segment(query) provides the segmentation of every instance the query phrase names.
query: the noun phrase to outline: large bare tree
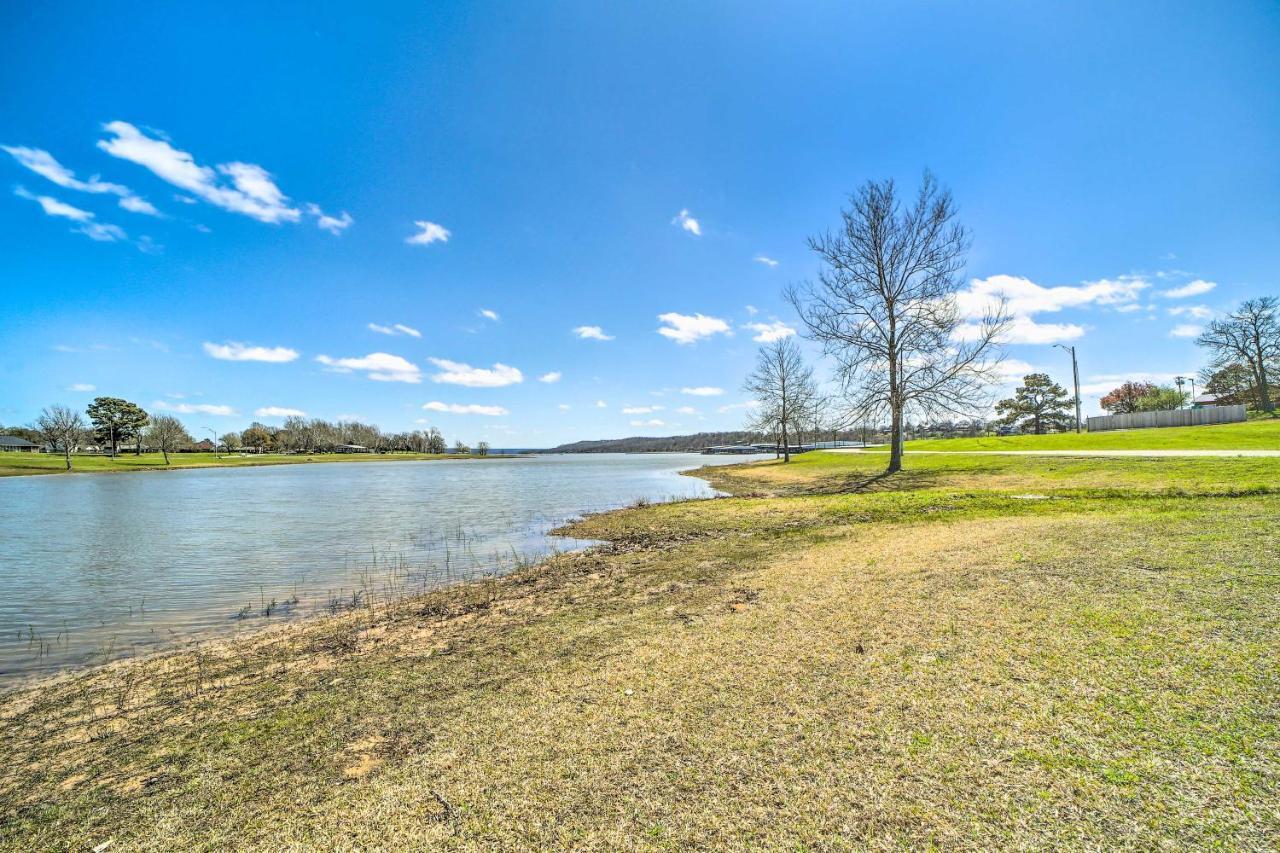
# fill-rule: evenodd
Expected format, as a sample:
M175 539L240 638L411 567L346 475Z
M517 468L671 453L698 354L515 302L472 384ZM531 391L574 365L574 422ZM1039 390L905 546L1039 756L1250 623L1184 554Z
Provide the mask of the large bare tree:
M811 368L805 364L798 348L792 340L785 338L760 347L756 368L747 378L744 388L759 404L752 419L751 427L767 433L779 434L784 462L790 462L790 437L800 433L804 425L812 421L814 407L818 398Z
M1009 322L1003 303L988 305L979 317L967 317L957 303L970 236L958 220L952 196L927 171L914 201L903 205L893 181L870 181L852 195L838 229L810 238L809 245L823 263L816 281L790 287L786 295L806 325L808 336L822 343L826 353L834 358L849 423L890 415L891 431L890 473L900 470L904 413L911 409L927 416L943 413L970 415L989 404L988 389L997 378L999 338Z
M150 425L147 431L146 436L150 443L161 450L166 465L171 464L169 454L182 448L191 446L195 442L181 421L170 415L156 415L150 417Z
M1238 309L1223 318L1212 321L1197 340L1198 344L1210 350L1212 370L1222 370L1237 364L1244 364L1252 376L1254 388L1259 405L1263 411L1275 413L1275 405L1271 395L1271 378L1280 368L1280 301L1273 297L1263 297L1245 301Z
M61 450L64 456L66 470L72 470L71 454L83 439L86 431L86 425L78 412L66 406L56 405L43 409L35 424L42 438L56 450Z

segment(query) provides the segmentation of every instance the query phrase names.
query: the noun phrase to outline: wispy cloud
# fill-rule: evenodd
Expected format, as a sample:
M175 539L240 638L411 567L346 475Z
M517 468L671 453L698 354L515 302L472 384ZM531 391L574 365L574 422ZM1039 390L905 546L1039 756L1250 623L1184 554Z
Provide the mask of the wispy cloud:
M500 322L500 317L498 313L490 309L480 309L478 312L479 316L494 322Z
M698 410L693 407L689 406L682 406L675 409L675 413L676 412L680 414L690 415L697 414Z
M573 329L573 332L578 338L603 341L610 341L615 339L614 336L606 334L601 326L580 326Z
M779 261L770 257L763 255L756 255L753 259L753 261L767 266L771 268L775 268L779 265Z
M77 224L71 230L76 233L80 233L98 242L114 242L126 239L127 235L124 230L115 225L96 222L94 213L76 207L49 196L32 194L19 185L14 192L18 197L37 202L45 214L52 217L67 219Z
M1121 276L1114 279L1102 279L1069 286L1043 286L1022 277L1006 275L997 275L982 279L972 279L968 289L957 294L957 305L965 317L976 320L1004 300L1011 321L1005 339L1008 343L1049 344L1081 337L1085 332L1085 327L1074 323L1041 323L1033 318L1038 314L1059 312L1066 309L1102 306L1123 311L1136 302L1149 283L1138 276ZM967 323L961 327L958 338L973 337L978 331L977 323Z
M275 406L258 407L254 412L255 417L277 418L296 417L305 417L307 412L295 408Z
M683 209L672 219L671 224L676 225L695 236L701 236L702 232L700 222L691 215L688 209Z
M1216 288L1216 282L1197 279L1180 286L1159 291L1159 295L1167 298L1178 299L1202 295L1208 293Z
M769 343L778 341L796 334L796 329L781 321L775 321L768 323L757 322L745 324L745 328L755 333L752 339L757 342Z
M539 381L543 383L557 383L562 377L562 373L558 371L552 371L547 373L546 373L539 377Z
M418 220L413 223L420 231L406 238L405 242L412 245L429 245L436 242L448 242L451 236L451 231L436 223L424 220Z
M649 414L664 410L664 406L657 405L655 406L630 406L622 408L621 413L629 415L640 415Z
M744 410L758 407L761 404L756 400L749 400L738 403L729 404L718 407L717 412L723 414L738 410Z
M719 334L732 334L729 324L722 319L701 314L685 315L673 312L669 312L657 316L662 325L656 332L683 345L693 343L700 339Z
M1192 306L1175 306L1167 309L1168 314L1172 316L1187 316L1199 320L1206 320L1214 317L1214 311L1206 306L1200 305Z
M112 156L143 166L163 180L211 204L228 211L245 215L265 223L297 222L301 215L300 209L290 205L288 198L275 183L271 174L259 165L237 161L220 164L215 168L198 164L190 153L173 147L167 140L150 136L128 122L114 120L102 126L109 136L97 143L99 148Z
M718 387L708 386L701 386L697 387L685 387L681 389L681 393L687 395L706 397L713 396L719 396L724 394L724 389Z
M608 404L603 400L597 400L595 404L596 408L603 409L608 407Z
M666 422L660 419L653 418L655 419L641 420L634 420L630 421L630 425L634 427L662 427L666 425Z
M1203 327L1195 324L1184 323L1175 325L1170 331L1169 336L1177 338L1193 338L1199 336L1203 331Z
M467 364L433 357L429 359L442 372L432 375L432 381L445 384L454 384L469 387L502 387L523 382L522 372L516 368L499 363L495 363L492 368L477 368Z
M355 220L345 211L338 217L327 214L317 204L311 203L307 205L307 212L316 219L316 224L319 229L327 231L336 236L340 236Z
M84 393L96 391L96 386L88 383L75 383L68 387L68 391Z
M150 408L157 411L173 412L179 414L201 414L217 416L233 416L239 413L229 405L183 403L176 403L164 400L160 400L152 403Z
M405 335L417 338L421 338L422 334L418 329L402 324L382 325L374 323L369 323L366 328L378 333L391 336L401 335Z
M423 405L423 410L465 415L469 414L487 416L503 416L509 414L508 410L500 406L471 404L449 404L438 401L432 401Z
M74 172L64 166L46 150L19 146L0 146L0 150L7 152L24 167L61 187L77 191L96 194L105 193L120 196L119 206L127 211L160 217L160 212L151 204L135 195L126 186L101 180L96 174L86 181L75 178Z
M249 361L275 363L284 363L296 360L299 355L297 351L287 347L273 347L253 346L238 342L230 342L219 344L204 341L203 349L210 356L216 359L232 361Z
M346 373L357 371L364 372L370 380L388 382L420 383L422 377L420 368L402 357L382 352L375 352L362 357L335 358L325 355L317 356L316 361L326 366L331 372Z

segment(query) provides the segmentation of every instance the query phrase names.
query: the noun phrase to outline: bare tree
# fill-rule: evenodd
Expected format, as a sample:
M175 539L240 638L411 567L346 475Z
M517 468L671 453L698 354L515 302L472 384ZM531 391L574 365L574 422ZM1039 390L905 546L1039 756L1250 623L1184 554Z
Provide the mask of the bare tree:
M760 403L753 418L753 428L768 432L776 430L780 435L784 463L790 460L790 436L799 434L810 414L817 395L811 368L805 365L798 348L791 339L782 339L763 346L759 350L756 368L748 377L743 388Z
M1224 369L1235 363L1243 363L1251 373L1259 404L1263 411L1274 413L1275 405L1271 397L1270 378L1280 367L1280 301L1273 297L1263 297L1245 301L1237 310L1223 318L1212 321L1196 342L1211 351L1211 365L1214 370Z
M170 464L169 453L185 446L190 446L194 441L182 423L177 418L167 415L155 415L150 417L150 426L147 432L147 437L150 443L161 450L166 465Z
M890 473L900 470L904 412L970 414L988 402L987 391L996 379L999 338L1009 322L1003 303L985 306L980 317L969 319L960 309L956 297L963 283L963 268L970 241L968 232L957 220L957 209L950 195L927 171L913 205L902 206L893 181L868 182L851 197L839 229L810 239L809 246L823 261L817 280L788 288L787 296L807 327L808 336L822 343L827 354L834 357L843 392L846 422L877 418L888 412L891 423Z
M43 409L37 420L36 425L41 437L55 449L63 451L66 471L72 469L71 454L85 435L86 425L78 412L65 406L56 405Z

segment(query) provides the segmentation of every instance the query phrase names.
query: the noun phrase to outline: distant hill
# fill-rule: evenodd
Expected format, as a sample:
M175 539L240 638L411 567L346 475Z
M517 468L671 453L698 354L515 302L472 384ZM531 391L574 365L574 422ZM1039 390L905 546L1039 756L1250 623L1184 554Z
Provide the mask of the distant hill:
M659 437L639 436L608 440L579 441L552 448L546 452L558 453L679 452L700 451L709 446L731 444L746 444L769 440L764 435L745 431L707 432L688 435Z

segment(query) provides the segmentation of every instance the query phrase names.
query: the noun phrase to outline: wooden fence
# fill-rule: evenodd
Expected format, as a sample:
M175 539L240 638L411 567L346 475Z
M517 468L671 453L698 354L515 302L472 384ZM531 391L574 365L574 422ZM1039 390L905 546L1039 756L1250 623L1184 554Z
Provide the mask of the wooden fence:
M1123 429L1187 426L1244 422L1247 418L1245 405L1230 405L1199 408L1142 412L1104 416L1087 417L1088 432L1094 432Z

